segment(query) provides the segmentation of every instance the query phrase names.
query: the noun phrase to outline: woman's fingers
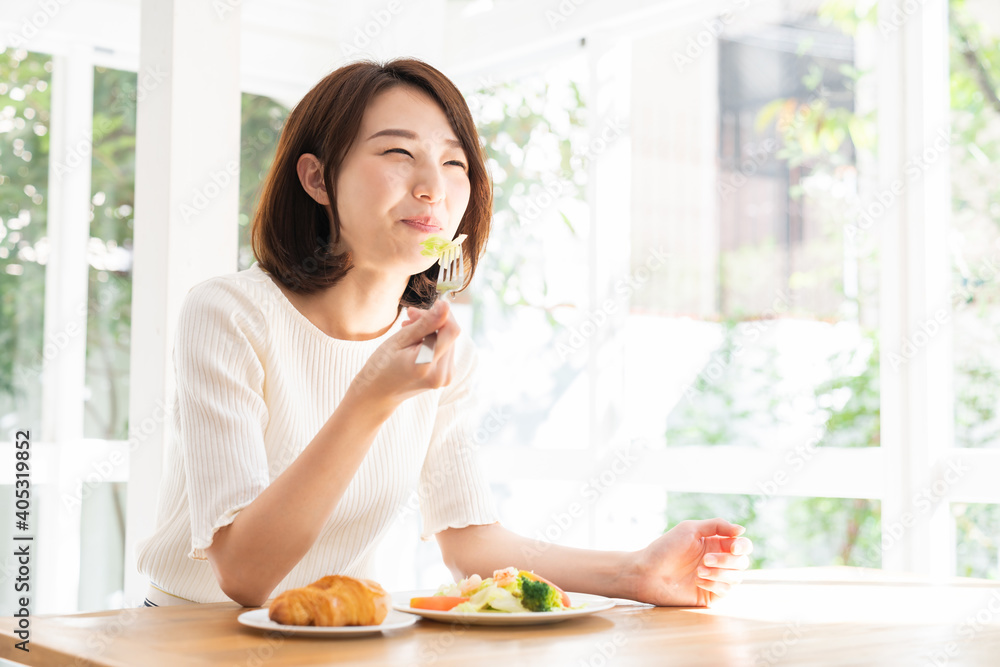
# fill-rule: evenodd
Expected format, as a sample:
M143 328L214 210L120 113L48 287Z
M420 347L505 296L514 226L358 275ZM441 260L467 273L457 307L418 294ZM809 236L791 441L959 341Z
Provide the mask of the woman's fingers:
M730 553L737 555L749 555L753 550L753 544L748 538L742 537L734 539L730 547Z
M745 556L753 553L753 545L751 541L744 537L715 537L703 538L704 554L712 553L731 554L739 556Z
M722 537L720 538L707 538L706 543L708 552L718 552L731 553L735 555L749 555L753 550L753 544L747 537Z
M729 569L717 567L713 567L699 566L697 573L699 578L714 581L723 582L732 585L741 583L743 579L743 569Z
M706 520L682 522L682 523L689 524L691 529L699 536L707 538L715 536L729 537L734 538L742 534L746 530L742 525L735 524L720 518L716 518Z
M450 316L450 309L443 299L439 299L431 309L425 311L418 309L408 309L407 314L411 319L408 325L395 335L399 337L400 349L418 345L423 338L443 326ZM420 313L412 313L411 310L416 310Z
M748 557L744 555L736 556L736 555L721 553L707 553L702 560L702 565L711 568L721 568L733 570L743 570L748 568L750 563Z
M437 362L444 358L445 354L450 352L461 331L456 319L449 309L448 317L442 326L437 329L437 340L435 344L435 356L434 361Z
M402 324L403 327L407 326L418 320L427 311L416 307L410 306L406 308L406 318Z
M406 313L408 320L403 323L404 328L397 334L399 349L412 348L414 356L424 337L436 333L434 345L434 360L429 364L420 366L416 369L425 380L429 381L432 386L444 386L450 382L453 369L453 344L460 334L460 328L451 310L450 305L445 299L438 299L432 307L426 310L408 306Z
M697 587L714 594L718 596L724 596L730 592L732 585L729 583L708 579L699 579L694 583Z
M450 384L452 380L454 372L454 353L455 349L453 345L450 345L442 358L437 362L442 369L443 385L446 386Z

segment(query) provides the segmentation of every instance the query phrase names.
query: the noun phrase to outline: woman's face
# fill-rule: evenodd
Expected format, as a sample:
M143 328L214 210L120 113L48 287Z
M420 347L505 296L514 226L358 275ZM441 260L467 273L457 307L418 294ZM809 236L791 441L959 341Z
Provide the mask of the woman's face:
M426 93L409 86L399 85L379 94L366 109L357 139L341 165L335 184L343 248L350 251L355 268L404 272L407 276L422 272L436 261L423 255L421 242L432 235L453 239L470 199L468 159L442 109Z

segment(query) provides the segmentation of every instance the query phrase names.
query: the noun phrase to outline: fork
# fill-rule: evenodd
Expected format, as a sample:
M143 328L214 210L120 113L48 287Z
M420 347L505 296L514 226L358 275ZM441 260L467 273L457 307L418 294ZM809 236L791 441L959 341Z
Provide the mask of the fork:
M463 286L465 277L462 246L465 235L461 235L446 248L439 257L439 271L436 288L441 298L446 298ZM423 338L421 346L415 361L418 364L428 363L433 360L437 331Z

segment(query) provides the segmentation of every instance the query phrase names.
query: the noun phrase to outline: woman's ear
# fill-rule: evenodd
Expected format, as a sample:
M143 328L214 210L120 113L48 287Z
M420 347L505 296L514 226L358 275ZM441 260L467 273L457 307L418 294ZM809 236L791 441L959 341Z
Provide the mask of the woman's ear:
M306 153L300 156L297 162L297 175L304 190L318 203L327 206L331 203L325 186L323 165L315 155Z

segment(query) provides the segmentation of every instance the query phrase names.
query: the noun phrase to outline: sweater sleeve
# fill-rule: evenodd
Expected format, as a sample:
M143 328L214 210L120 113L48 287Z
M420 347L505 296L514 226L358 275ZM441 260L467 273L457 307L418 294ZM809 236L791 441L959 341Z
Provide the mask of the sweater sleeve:
M457 341L455 355L456 373L451 384L443 390L420 480L420 499L423 525L420 538L427 541L435 534L446 529L494 523L499 520L491 490L475 454L483 438L478 433L476 381L478 361L475 346L462 334Z
M205 552L219 529L232 523L238 513L258 496L269 483L268 465L263 436L268 416L263 394L264 370L249 336L259 331L262 318L256 306L239 287L219 278L197 286L189 293L181 310L174 353L179 417L178 441L186 477L191 529L190 559L206 560Z

